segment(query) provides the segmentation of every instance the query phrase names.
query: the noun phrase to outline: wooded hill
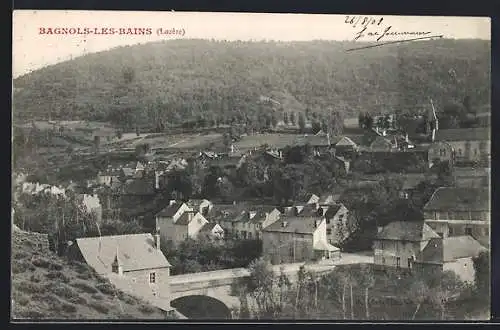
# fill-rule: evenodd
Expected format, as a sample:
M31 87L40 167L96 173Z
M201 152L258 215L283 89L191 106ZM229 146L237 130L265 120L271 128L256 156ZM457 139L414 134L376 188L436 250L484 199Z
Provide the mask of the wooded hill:
M490 54L491 42L476 40L449 40L444 39L388 45L361 50L347 51L351 47L359 47L360 43L319 41L305 42L236 42L197 40L176 40L123 47L84 56L38 70L15 79L14 118L56 119L81 119L117 122L132 126L137 123L153 127L164 127L200 117L213 122L226 122L232 118L258 120L259 115L274 112L278 119L282 119L282 111L329 113L334 110L342 113L344 117L355 116L360 112L381 113L400 111L413 113L427 108L432 97L438 109L451 102L461 103L466 95L470 97L472 108L479 108L490 103ZM268 96L279 103L262 101Z

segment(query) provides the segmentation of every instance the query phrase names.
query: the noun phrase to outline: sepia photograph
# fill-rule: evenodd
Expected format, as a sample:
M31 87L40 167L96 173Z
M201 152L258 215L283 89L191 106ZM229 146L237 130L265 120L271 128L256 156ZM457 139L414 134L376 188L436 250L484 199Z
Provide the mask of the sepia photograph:
M299 321L400 322L490 320L491 119L491 19L483 17L237 13L134 11L13 10L12 63L11 322L162 321L168 322L245 320L250 322Z

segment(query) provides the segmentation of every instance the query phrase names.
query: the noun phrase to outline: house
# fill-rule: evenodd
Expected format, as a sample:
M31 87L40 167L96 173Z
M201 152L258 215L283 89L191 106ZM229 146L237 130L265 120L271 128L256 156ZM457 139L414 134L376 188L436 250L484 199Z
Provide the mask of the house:
M312 204L316 204L320 201L320 197L315 194L311 193L313 194L309 194L306 196L305 203L307 205Z
M275 264L303 262L326 259L331 260L340 258L340 250L336 247L328 243L326 233L326 220L314 217L310 218L296 217L283 217L266 228L262 230L263 251L263 255L270 258L271 262Z
M480 241L489 240L490 216L490 196L489 189L483 188L439 187L433 194L423 208L425 223L429 225L438 234L443 237L469 235Z
M414 262L414 270L424 274L434 274L445 271L453 271L463 281L473 284L475 279L475 271L473 262L473 258L477 257L481 252L485 252L488 250L471 236L465 235L442 238L437 238L431 239Z
M159 212L155 215L156 221L156 228L160 233L162 241L161 249L166 249L169 242L176 243L186 239L187 229L184 225L176 228L175 224L180 218L184 213L188 212L193 216L193 211L187 204L173 200L169 200L169 205L164 208ZM179 231L177 234L177 228Z
M351 153L356 152L360 149L359 148L358 144L351 139L351 138L347 136L344 136L340 138L340 140L334 145L335 147L335 151L340 155L344 153Z
M317 204L319 205L317 206L325 206L334 205L338 202L340 198L340 194L329 194L327 195L323 195L319 200Z
M337 245L343 241L349 235L348 224L348 215L349 211L343 204L339 203L340 204L330 205L324 214L326 221L326 233L328 242L333 245Z
M490 146L490 128L481 128L449 129L436 131L434 140L429 149L429 162L434 163L436 159L441 161L446 160L453 160L456 164L465 163L485 161L489 162L491 153Z
M220 224L226 230L234 237L240 239L260 239L262 230L278 220L281 214L278 209L273 206L261 205L247 205L245 209L234 217L228 219Z
M188 206L194 210L201 213L205 217L210 211L213 207L213 203L206 199L192 199L187 202Z
M67 254L69 258L85 262L100 275L108 278L113 285L125 292L143 299L166 311L170 311L170 264L160 249L159 235L153 235L147 233L143 234L124 235L78 238L69 248Z
M474 168L454 167L452 175L455 187L474 188L489 187L490 183L491 173L491 168L481 168L483 167Z
M224 237L224 230L219 224L212 222L207 222L200 230L198 234L199 236L202 235L210 239L223 239Z
M209 222L205 219L201 213L194 211L186 211L180 216L178 220L173 223L173 227L170 225L171 233L166 234L167 239L170 239L175 244L190 238L195 240L200 230ZM161 226L160 228L160 234L161 232Z
M397 148L395 142L384 136L377 136L369 146L369 150L373 152L383 152L392 151L396 149Z
M335 167L335 171L341 175L345 175L349 173L350 166L350 162L343 157L335 155L333 158L334 165Z
M413 266L413 262L429 242L431 240L440 236L432 230L432 228L423 222L395 221L383 227L379 227L373 244L374 252L374 265L380 269L404 269L411 270Z

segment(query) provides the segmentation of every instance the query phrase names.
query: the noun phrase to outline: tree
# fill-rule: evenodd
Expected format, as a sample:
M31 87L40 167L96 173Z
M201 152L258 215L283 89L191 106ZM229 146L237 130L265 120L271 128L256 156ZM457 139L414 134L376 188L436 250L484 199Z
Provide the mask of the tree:
M476 290L479 296L489 296L490 290L490 282L491 278L490 265L490 253L487 251L480 253L478 257L473 258L473 264L475 272L475 284Z
M134 69L130 67L127 67L123 69L123 78L125 83L128 84L132 82L134 80L135 76L135 71Z
M298 123L300 131L303 132L305 132L305 118L303 113L299 113Z
M272 266L269 261L261 257L261 258L255 260L247 267L250 273L246 285L247 290L252 296L255 299L258 310L257 311L257 318L276 317L276 312L278 310L274 295L275 291L275 278Z
M412 320L415 320L416 316L422 305L430 296L431 294L430 290L426 282L421 279L417 279L416 281L412 283L409 291L408 296L414 303L416 306L415 310L412 316Z
M373 273L373 271L368 265L364 264L362 264L359 272L360 276L360 285L364 287L365 303L365 313L366 319L370 319L369 304L369 289L373 287L375 284L375 277Z
M462 292L464 288L464 283L460 279L457 274L452 271L445 271L429 279L428 284L432 293L431 300L435 305L439 307L440 311L440 320L446 320L447 305L450 300L457 297Z

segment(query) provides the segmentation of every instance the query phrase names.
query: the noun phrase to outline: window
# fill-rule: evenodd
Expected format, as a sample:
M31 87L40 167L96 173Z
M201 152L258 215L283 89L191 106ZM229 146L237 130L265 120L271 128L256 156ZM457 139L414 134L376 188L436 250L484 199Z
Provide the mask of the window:
M156 283L156 274L153 272L149 274L149 282L152 283Z
M385 257L382 257L382 264L385 264Z
M474 149L474 156L477 156L478 150L476 149Z
M472 228L468 227L466 228L465 229L465 235L469 235L472 236Z
M462 149L460 148L459 147L458 152L459 156L462 156Z
M293 245L289 247L289 256L293 258L294 256L294 250Z
M397 257L396 260L396 267L399 268L400 268L400 257Z
M408 258L407 262L408 264L408 268L411 269L412 268L412 264L413 258L409 257L411 258Z
M450 227L449 226L448 233L449 236L453 236L453 229L454 228Z
M436 233L442 238L443 238L444 234L441 232Z
M326 219L326 224L330 224L330 219Z
M383 251L384 249L384 241L380 241L380 247Z
M326 230L326 234L329 235L333 234L332 233L332 231L330 228Z
M248 238L251 239L252 239L252 232L249 232L248 234Z
M198 218L198 224L202 224L202 219L200 218Z

